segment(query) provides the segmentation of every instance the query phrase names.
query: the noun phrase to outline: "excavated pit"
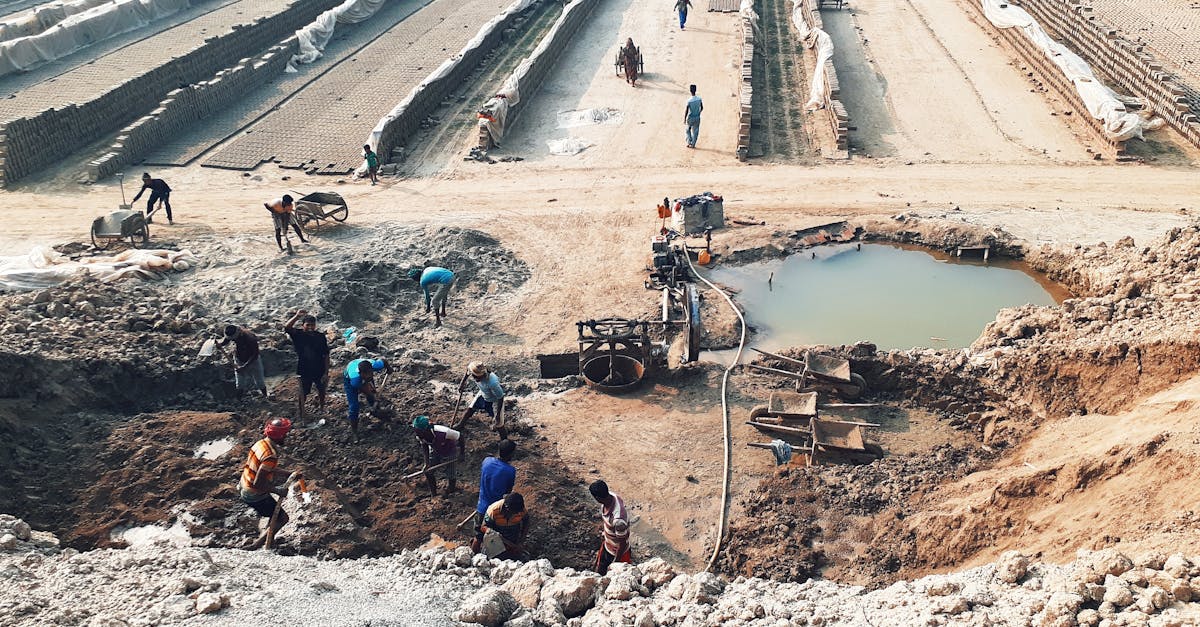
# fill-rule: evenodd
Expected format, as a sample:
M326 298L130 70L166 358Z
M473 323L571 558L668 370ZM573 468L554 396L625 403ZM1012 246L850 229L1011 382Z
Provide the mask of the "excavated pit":
M879 351L868 343L824 349L845 356L870 385L867 400L927 411L964 434L964 442L940 444L918 454L893 455L866 465L779 469L739 502L743 515L734 518L720 566L728 574L765 576L797 582L814 576L877 587L966 564L1009 539L1018 540L1030 524L1021 519L1052 504L1056 489L1084 490L1089 482L1116 475L1153 457L1172 437L1168 434L1108 450L1109 459L1077 462L1078 468L1063 468L1065 488L1042 486L1055 478L1054 468L1039 479L1014 479L998 487L989 505L949 510L940 489L977 471L989 470L1015 452L1042 425L1073 416L1125 411L1144 398L1190 377L1200 362L1200 324L1192 313L1200 292L1200 226L1171 230L1160 240L1139 248L1129 237L1113 245L1027 247L998 232L982 232L967 226L911 219L866 224L868 238L946 248L977 244L982 237L1078 294L1057 308L1027 306L1003 310L968 350ZM734 378L740 392L758 397L787 385L741 374ZM1116 535L1093 537L1076 547L1094 549L1121 541ZM799 356L799 350L782 350L783 355Z
M394 422L363 416L363 444L349 444L345 399L334 373L326 413L310 413L289 436L282 465L306 467L310 496L285 502L295 522L278 537L279 552L334 557L378 555L425 544L433 534L460 543L471 536L455 525L474 510L479 463L494 450L497 436L477 420L466 425L467 461L459 466L458 492L432 499L423 481L403 482L400 477L421 468L421 452L406 422L418 413L449 421L454 395L431 389L430 380L455 381L456 370L434 358L441 337L424 316L419 287L406 276L407 268L433 264L454 268L459 278L451 298L452 316L471 316L483 297L502 298L529 277L524 264L487 234L463 229L384 227L364 239L352 231L328 234L351 248L338 259L280 267L266 263L231 274L226 267L254 258L237 243L211 241L204 257L214 259L177 285L159 286L128 282L108 286L83 278L40 292L0 295L4 340L0 340L0 369L12 375L0 380L0 508L57 534L65 544L83 550L163 535L153 529L184 529L196 545L238 547L257 536L258 518L236 497L236 482L246 454L270 416L293 416L298 389L292 349L278 326L304 293L317 295L314 313L335 327L358 326L360 340L353 346L334 344L334 368L361 354L383 354L398 367L384 394L394 409ZM509 407L509 437L518 442L519 487L538 515L529 540L534 556L581 568L590 563L593 532L577 523L594 513L584 478L565 471L556 449L525 420L518 398ZM199 358L197 348L229 321L258 333L273 400L239 398L222 356ZM223 444L206 456L197 452L216 441Z
M387 394L398 412L392 423L364 417L365 443L351 446L342 418L345 404L335 385L327 413L302 422L283 455L311 467L311 499L286 502L295 522L279 537L281 552L329 556L377 555L422 544L433 534L459 543L469 537L454 527L473 510L477 467L496 439L479 421L467 426L468 460L459 471L461 494L436 499L398 477L419 468L419 450L403 422L417 412L448 420L454 397L428 381L455 382L458 369L435 357L444 339L424 316L418 290L396 275L414 265L434 262L462 268L457 295L505 299L529 276L525 265L487 236L473 231L395 228L378 237L331 234L362 253L278 270L265 263L230 280L222 265L253 256L223 242L225 257L176 285L103 284L82 280L37 293L0 296L0 366L13 374L0 386L0 508L56 533L74 548L108 547L143 536L142 526L184 529L199 546L240 546L255 535L258 519L236 500L234 484L243 457L268 416L290 414L296 389L290 348L276 328L298 293L317 294L321 325L359 326L360 345L335 348L335 365L373 349L390 357L400 369ZM1012 511L997 523L983 513L939 516L938 487L994 466L1019 447L1040 424L1073 414L1117 411L1188 376L1200 361L1200 335L1190 307L1200 295L1197 268L1200 230L1190 226L1146 247L1123 241L1114 246L1024 248L1009 239L993 242L1079 294L1055 309L1029 307L1004 310L968 351L880 351L867 344L827 348L845 356L870 385L868 401L888 403L899 433L912 417L958 435L921 443L870 464L778 470L739 500L719 566L725 572L800 581L813 575L874 586L962 565L1020 527ZM522 489L538 516L529 545L559 566L586 567L592 550L594 505L586 495L587 466L571 465L546 440L519 400L511 406ZM229 320L248 325L261 335L274 401L236 399L226 366L195 356L200 342ZM938 246L958 245L980 235L963 227L908 222L871 225L867 232L880 239ZM518 394L559 384L536 381L532 360L498 357ZM788 384L739 372L731 381L738 402L748 403ZM1011 510L1046 493L1034 484L1006 483L1003 503ZM478 298L452 296L452 316L476 316L486 304ZM1164 447L1133 445L1119 459L1147 459ZM223 454L197 455L198 449L217 440L231 445ZM681 384L707 394L712 377L698 377ZM337 310L339 293L361 297L353 309ZM1072 471L1082 483L1099 474L1082 467ZM444 246L458 251L455 260L438 255Z

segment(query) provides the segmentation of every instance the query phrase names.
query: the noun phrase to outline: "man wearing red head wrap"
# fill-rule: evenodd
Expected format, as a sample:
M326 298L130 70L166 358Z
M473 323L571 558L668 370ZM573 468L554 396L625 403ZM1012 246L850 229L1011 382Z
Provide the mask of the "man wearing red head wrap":
M251 546L257 547L262 544L269 535L273 537L290 519L273 495L286 496L291 483L300 478L300 472L290 473L278 466L278 451L292 427L291 421L285 418L273 418L264 427L264 437L252 446L243 467L239 488L240 498L262 517L271 519L269 526Z

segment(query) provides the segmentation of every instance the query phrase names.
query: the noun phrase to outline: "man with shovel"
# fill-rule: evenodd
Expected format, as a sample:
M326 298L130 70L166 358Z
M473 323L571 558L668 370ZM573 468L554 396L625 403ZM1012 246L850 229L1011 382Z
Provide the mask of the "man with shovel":
M265 381L265 374L260 355L259 342L258 337L247 329L234 325L227 325L224 330L224 338L215 345L222 348L232 341L235 346L233 361L235 376L235 383L238 390L253 389L259 389L265 398L270 398Z
M458 424L463 424L478 410L482 410L493 419L494 426L502 426L500 419L502 415L505 392L501 386L497 375L480 362L471 362L468 366L468 373L473 379L477 386L479 392L471 406L468 407Z
M447 494L456 492L456 462L465 460L465 444L459 431L443 425L433 425L428 417L423 415L415 418L412 424L415 434L421 443L424 460L423 472L432 496L437 496L437 484L432 471L444 466L448 479Z
M300 379L300 391L297 397L297 420L303 420L305 399L315 385L317 392L318 411L324 411L326 399L328 373L330 369L330 350L327 337L324 333L316 331L316 318L301 308L285 323L283 329L291 339L297 354L297 373ZM302 327L296 330L295 325L299 319L302 323Z
M301 242L308 243L294 217L294 204L292 196L286 194L263 205L272 215L276 241L281 253L285 251L283 239L287 237L287 230L290 226L300 238ZM286 252L292 255L293 249L289 238Z
M278 455L293 424L287 418L274 418L267 422L263 432L265 436L252 446L243 467L239 485L239 497L261 517L270 519L267 528L250 547L256 548L271 539L290 519L274 496L286 497L291 483L301 478L299 471L290 473L278 466Z
M392 366L384 359L360 359L351 360L345 369L343 381L347 400L348 416L352 431L352 436L355 442L359 441L358 430L358 421L360 409L359 400L359 393L364 394L370 407L375 408L378 402L378 391L382 384L377 386L375 382L374 373L384 371L389 376L393 370Z

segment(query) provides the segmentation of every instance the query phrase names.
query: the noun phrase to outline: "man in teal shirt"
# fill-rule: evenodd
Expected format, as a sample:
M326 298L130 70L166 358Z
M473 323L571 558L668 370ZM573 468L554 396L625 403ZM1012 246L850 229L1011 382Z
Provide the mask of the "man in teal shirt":
M455 274L451 271L442 267L430 266L422 269L413 269L409 271L409 277L418 281L424 294L427 314L432 310L435 315L435 326L440 326L442 317L446 315L446 300L451 287L455 280Z
M687 102L685 109L686 139L688 148L695 148L698 137L699 130L703 105L701 98L697 94L697 86L693 84L689 87L691 96Z
M377 391L374 378L374 372L385 371L390 374L394 368L384 359L364 359L360 358L351 361L344 370L343 382L347 400L348 416L354 440L358 441L358 434L357 430L360 407L359 402L359 393L365 394L369 405L374 408L377 402Z

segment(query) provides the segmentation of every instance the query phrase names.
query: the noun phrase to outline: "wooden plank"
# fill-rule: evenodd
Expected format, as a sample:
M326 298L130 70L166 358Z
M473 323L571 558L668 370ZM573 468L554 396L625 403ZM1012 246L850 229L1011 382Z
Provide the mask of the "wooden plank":
M811 437L811 431L796 427L791 427L779 425L768 424L760 422L747 421L745 424L752 426L759 429L782 432L783 433L802 435Z
M757 365L755 364L745 364L751 368L769 373L796 379L802 379L803 375L801 374Z
M752 347L752 350L769 357L803 367L806 365L804 361L775 354Z

